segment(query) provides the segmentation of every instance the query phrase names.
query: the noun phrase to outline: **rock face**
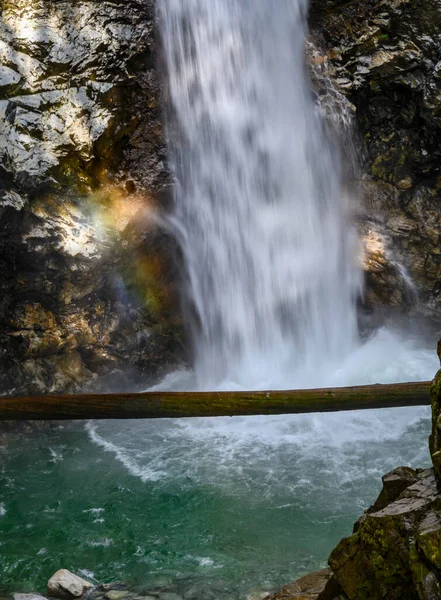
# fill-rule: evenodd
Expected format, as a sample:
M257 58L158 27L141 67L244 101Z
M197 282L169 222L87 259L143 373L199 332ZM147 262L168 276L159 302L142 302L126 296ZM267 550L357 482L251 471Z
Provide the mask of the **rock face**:
M368 0L348 3L337 0L313 0L311 20L315 44L320 50L315 58L326 70L338 93L346 97L353 107L356 126L364 146L362 189L364 210L361 221L366 247L365 265L367 284L367 299L369 304L412 305L418 300L420 309L440 319L441 313L441 72L440 38L441 24L441 6L438 0Z
M80 598L89 590L93 588L93 585L87 581L65 569L61 569L54 574L48 582L47 590L49 596L66 600L72 600L76 598Z
M383 496L364 516L357 524L353 535L341 541L330 557L329 563L340 585L351 600L379 600L385 598L396 600L406 599L411 600L441 598L438 549L441 538L441 521L439 517L440 498L437 489L433 470L414 472L398 470L386 476ZM390 486L391 479L395 484Z
M431 390L432 425L432 429L429 441L429 446L438 486L441 492L441 369L436 375L432 383ZM441 340L438 344L438 355L441 361Z
M149 381L176 359L180 333L177 327L172 253L173 245L157 225L156 210L166 196L169 180L165 164L165 148L159 101L159 85L156 72L155 12L153 0L87 0L1 0L0 12L0 393L15 394L70 391L81 389L122 389Z

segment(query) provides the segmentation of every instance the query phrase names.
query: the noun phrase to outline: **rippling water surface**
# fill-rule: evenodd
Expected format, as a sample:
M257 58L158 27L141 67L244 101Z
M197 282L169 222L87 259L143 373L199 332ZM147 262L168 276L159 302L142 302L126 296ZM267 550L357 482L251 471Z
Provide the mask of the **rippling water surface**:
M14 437L0 455L0 591L45 589L47 578L60 567L90 574L98 581L126 580L148 587L164 577L175 581L183 593L196 583L205 593L227 598L243 597L251 591L272 588L306 572L323 566L331 549L342 536L349 534L353 523L379 492L381 475L400 464L423 466L428 465L427 437L429 429L429 408L411 408L336 414L143 422L90 422Z

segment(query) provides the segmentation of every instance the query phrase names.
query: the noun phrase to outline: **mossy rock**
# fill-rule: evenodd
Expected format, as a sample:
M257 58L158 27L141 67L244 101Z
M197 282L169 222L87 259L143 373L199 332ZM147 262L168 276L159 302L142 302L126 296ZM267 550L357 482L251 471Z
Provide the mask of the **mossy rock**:
M330 556L329 564L339 583L350 600L429 600L434 600L441 597L434 594L440 585L436 574L441 566L441 522L438 518L438 504L441 500L437 493L433 471L414 471L402 467L385 477L385 485L379 499L358 523L355 534L342 540ZM407 481L409 485L400 491ZM389 504L385 505L389 493Z

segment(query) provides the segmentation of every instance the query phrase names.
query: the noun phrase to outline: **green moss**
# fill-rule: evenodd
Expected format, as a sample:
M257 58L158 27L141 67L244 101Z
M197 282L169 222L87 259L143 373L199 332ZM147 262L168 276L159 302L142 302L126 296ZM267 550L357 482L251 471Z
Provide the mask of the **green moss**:
M429 441L429 446L438 486L441 486L441 421L441 369L436 375L432 383L430 391L431 397L432 421L432 429Z
M441 567L441 530L434 530L423 534L418 537L418 546L421 551L424 555L426 559L430 564L435 566L439 570Z
M379 517L368 517L356 534L342 541L332 554L329 562L344 590L352 600L379 600L385 597L391 600L400 600L405 597L409 600L418 598L412 591L412 575L409 564L407 530L400 516L390 515Z

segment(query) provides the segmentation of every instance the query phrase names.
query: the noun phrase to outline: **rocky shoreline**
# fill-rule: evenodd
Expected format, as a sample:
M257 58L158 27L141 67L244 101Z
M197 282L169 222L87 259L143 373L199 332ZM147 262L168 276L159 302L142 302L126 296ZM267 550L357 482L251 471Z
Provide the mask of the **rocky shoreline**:
M383 477L383 487L376 501L355 524L352 536L343 539L329 556L329 568L304 576L273 593L267 591L247 596L248 600L439 600L441 596L441 494L438 488L440 484L434 469L412 469L408 467L399 467ZM38 593L16 593L11 595L11 600L200 600L207 598L207 591L192 585L183 595L170 580L145 588L134 588L122 581L96 585L62 568L49 580L46 597ZM441 401L438 387L434 384L434 397ZM435 411L435 424L440 418L441 414L436 406ZM208 598L215 600L216 595L214 591ZM441 381L441 370L437 377Z
M165 577L147 586L135 586L119 581L103 584L93 584L89 581L65 569L59 569L49 580L45 594L37 592L27 593L14 593L10 596L10 600L201 600L216 599L216 593L191 583L184 592L172 580ZM269 600L271 593L266 591L260 593L249 595L246 600Z

